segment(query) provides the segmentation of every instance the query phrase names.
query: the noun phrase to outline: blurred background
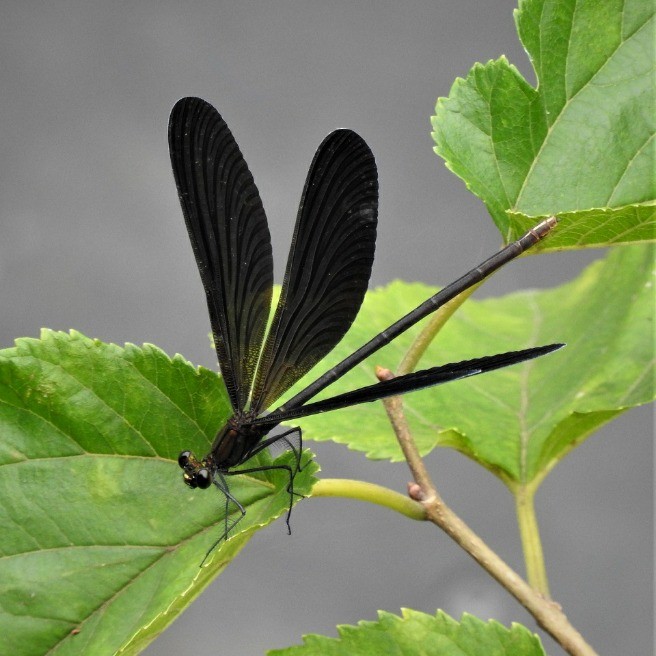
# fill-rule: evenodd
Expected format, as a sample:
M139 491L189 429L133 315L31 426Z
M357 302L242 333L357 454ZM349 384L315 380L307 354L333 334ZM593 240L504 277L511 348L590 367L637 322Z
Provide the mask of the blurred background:
M432 151L430 119L437 96L447 95L455 77L466 75L471 65L505 54L532 83L535 78L514 30L513 0L432 2L220 2L216 1L112 3L84 0L27 3L5 0L0 6L0 349L19 336L37 336L40 328L70 329L111 342L155 343L171 355L178 352L195 363L216 369L204 296L181 215L169 162L166 133L169 110L180 96L199 95L216 106L228 122L254 174L268 214L280 283L304 178L318 143L335 127L350 127L364 136L378 159L381 193L378 247L371 284L379 286L395 278L444 285L499 248L500 238L484 208ZM335 625L375 619L378 608L397 613L402 606L434 613L437 607L457 617L464 611L536 628L531 617L443 534L376 507L342 500L313 499L297 505L290 538L281 520L259 533L221 577L145 652L150 656L197 653L250 655L300 642L302 633L336 634ZM576 450L545 480L536 500L552 591L576 627L602 654L647 655L652 643L653 441L651 409L642 407L621 417ZM513 567L524 572L511 495L496 478L458 454L439 449L427 462L446 501ZM569 280L603 251L535 256L511 264L478 292L478 298L528 287L550 287ZM373 463L341 446L311 443L325 476L363 478L403 491L410 476L404 464ZM544 645L550 654L563 653L547 638Z

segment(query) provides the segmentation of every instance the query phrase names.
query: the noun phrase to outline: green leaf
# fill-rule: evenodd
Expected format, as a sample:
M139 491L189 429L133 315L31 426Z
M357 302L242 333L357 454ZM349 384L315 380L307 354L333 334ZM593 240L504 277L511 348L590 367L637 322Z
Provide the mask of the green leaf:
M379 610L379 620L375 622L362 621L356 626L338 626L339 639L316 635L303 636L304 645L268 651L268 656L377 656L381 654L405 656L433 654L443 656L545 656L545 652L538 637L523 626L515 623L509 629L494 620L486 622L464 613L459 623L441 610L434 616L403 608L401 617Z
M543 477L561 458L600 426L628 408L648 402L654 398L653 289L654 246L646 245L618 248L586 269L578 279L554 290L521 292L497 299L469 301L452 317L426 352L419 368L542 344L566 342L566 349L524 364L404 396L404 407L420 451L425 455L437 445L456 448L500 476L509 486ZM341 410L328 419L327 414L302 419L305 438L341 442L374 458L400 460L402 455L380 402ZM324 366L333 364L436 290L422 285L397 283L369 294L354 326ZM416 326L326 390L332 395L374 382L373 369L377 363L394 370L419 330Z
M462 179L469 189L482 199L507 242L517 238L540 217L557 214L561 225L538 249L550 250L653 240L656 236L656 178L654 171L656 125L654 71L654 3L635 0L523 0L515 13L519 37L530 57L539 84L533 88L506 58L475 65L465 79L456 79L448 98L439 98L433 120L435 151L445 159L447 167Z
M204 568L198 569L204 555L223 530L224 500L214 491L190 490L182 482L176 456L185 447L204 455L230 408L223 384L215 373L192 366L179 356L171 359L154 346L121 348L76 334L45 331L39 339L19 339L14 347L0 352L0 522L3 532L0 555L1 606L0 629L5 653L54 654L137 653L177 616L234 557L257 529L285 512L289 502L284 471L230 478L231 491L248 510L231 539L215 550ZM296 491L308 494L316 466L309 465L295 478Z

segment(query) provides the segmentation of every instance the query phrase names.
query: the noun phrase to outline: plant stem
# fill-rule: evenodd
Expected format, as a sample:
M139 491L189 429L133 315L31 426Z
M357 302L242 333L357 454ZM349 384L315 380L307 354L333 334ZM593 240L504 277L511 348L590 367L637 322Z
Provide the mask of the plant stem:
M549 588L538 524L536 519L534 503L534 489L525 485L520 485L514 490L516 505L516 511L526 567L527 579L531 587L540 593L546 598L550 597Z
M428 520L440 527L494 578L516 598L533 616L538 624L557 641L566 652L572 656L597 656L593 649L570 623L559 604L546 598L539 592L535 590L508 565L444 503L433 484L409 430L400 397L390 397L383 402L416 483L408 488L413 498L423 504ZM379 368L376 373L380 380L384 380L393 377L392 372Z
M556 640L570 656L596 656L596 653L583 637L570 623L559 604L544 597L535 590L514 571L492 550L440 499L436 497L429 503L424 505L429 519L441 528L492 576L516 598L533 616L538 624Z
M379 485L358 480L344 479L319 479L312 488L312 497L341 497L357 499L383 506L400 513L414 520L426 520L426 512L421 504L397 492Z
M437 497L437 492L430 476L425 466L420 453L412 436L403 410L402 398L397 396L383 399L383 403L405 458L411 470L415 482L421 489L422 493L421 498L412 495L418 501L425 503L428 499L428 495L432 494ZM382 381L391 379L395 376L391 371L377 366L376 371L377 378Z

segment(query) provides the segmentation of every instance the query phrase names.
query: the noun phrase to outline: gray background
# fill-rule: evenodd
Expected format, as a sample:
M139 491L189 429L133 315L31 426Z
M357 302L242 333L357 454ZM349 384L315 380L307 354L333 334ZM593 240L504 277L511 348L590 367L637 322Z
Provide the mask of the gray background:
M112 2L1 2L0 22L0 346L8 346L16 336L36 336L40 327L73 328L107 341L151 342L202 365L217 366L207 345L208 321L201 287L181 217L168 160L166 128L170 107L182 95L200 95L216 105L227 119L255 175L269 218L280 279L302 183L316 145L334 127L350 127L362 133L375 153L380 171L381 210L374 286L397 277L443 285L497 249L500 239L481 205L433 154L429 120L437 96L446 95L455 76L466 74L471 64L505 54L533 81L532 72L514 31L511 0L434 2ZM442 534L380 509L346 501L319 499L300 503L293 516L293 535L287 538L282 521L259 533L225 574L147 651L150 656L186 653L261 654L267 648L297 643L304 632L335 634L334 625L374 619L377 608L397 612L403 606L434 612L439 607L456 616L462 612L535 626L524 610ZM649 407L624 415L574 452L547 479L536 499L552 590L573 623L602 654L644 655L651 651L652 599L652 427ZM461 456L442 449L427 460L445 498L511 565L523 571L511 497L495 478ZM550 286L570 279L601 252L546 255L514 263L494 278L479 297L529 286ZM404 490L409 476L405 466L372 463L340 446L313 444L326 477L360 477ZM545 645L551 654L562 653L548 638Z

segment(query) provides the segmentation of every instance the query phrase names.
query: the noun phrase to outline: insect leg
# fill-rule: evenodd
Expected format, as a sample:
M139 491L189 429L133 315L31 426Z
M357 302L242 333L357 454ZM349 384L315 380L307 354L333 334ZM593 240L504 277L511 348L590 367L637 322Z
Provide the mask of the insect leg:
M204 563L212 552L223 540L227 539L229 532L245 517L246 511L242 504L230 493L228 484L225 478L225 474L230 474L230 472L224 472L216 471L213 481L217 488L223 493L225 500L224 531L220 537L215 541L207 552L200 565L201 568ZM229 523L229 510L230 500L234 503L241 514L231 523Z
M288 465L268 465L244 469L223 472L224 475L235 475L267 471L279 469L287 471L289 478L289 482L287 488L289 495L289 506L286 518L286 524L288 529L288 533L291 534L290 520L293 504L293 500L294 496L304 498L304 496L294 491L294 479L296 475L301 469L300 463L302 452L302 434L300 428L296 427L284 433L265 440L255 448L249 457L256 455L270 445L282 440L287 444L294 454L296 461L294 469ZM297 447L286 437L295 432L298 436L298 445Z

